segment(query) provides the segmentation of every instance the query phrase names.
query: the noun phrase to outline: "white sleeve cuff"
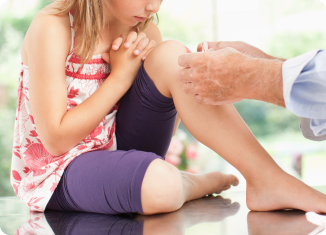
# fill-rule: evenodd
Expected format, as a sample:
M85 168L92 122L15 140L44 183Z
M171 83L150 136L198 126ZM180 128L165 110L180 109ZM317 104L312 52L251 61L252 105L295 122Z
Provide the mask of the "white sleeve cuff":
M314 133L314 130L312 128L311 123L313 120L314 119L306 118L301 118L300 128L301 128L303 136L308 139L316 141L322 141L326 140L326 134L323 134L319 135L319 133Z
M313 59L320 50L316 50L309 52L294 58L287 60L283 63L282 69L283 81L283 93L284 99L286 106L290 101L290 97L293 85L305 66Z

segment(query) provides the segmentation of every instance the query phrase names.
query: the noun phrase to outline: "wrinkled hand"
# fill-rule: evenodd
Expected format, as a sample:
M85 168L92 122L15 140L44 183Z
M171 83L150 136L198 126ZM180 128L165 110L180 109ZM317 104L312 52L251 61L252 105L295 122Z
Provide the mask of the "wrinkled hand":
M184 82L183 88L186 93L194 95L197 101L206 104L217 105L233 103L245 99L255 99L275 104L284 107L282 71L282 65L285 60L268 55L259 49L243 42L208 42L208 52L201 52L203 43L199 43L197 51L201 53L186 54L179 56L179 65L185 68L178 72L178 77L180 81Z
M182 54L179 58L179 65L185 68L178 72L178 79L184 83L183 90L187 93L195 96L196 101L204 104L217 105L232 103L248 98L246 91L251 88L253 84L250 78L256 70L252 69L256 62L256 59L241 53L233 48L227 48L216 51L210 51L203 53Z
M269 55L265 53L261 50L251 45L241 41L221 41L219 42L208 42L208 49L213 49L214 51L219 50L226 48L233 48L242 53L256 58L270 59L274 59L283 60ZM200 43L197 48L197 51L200 52L202 51L202 43Z

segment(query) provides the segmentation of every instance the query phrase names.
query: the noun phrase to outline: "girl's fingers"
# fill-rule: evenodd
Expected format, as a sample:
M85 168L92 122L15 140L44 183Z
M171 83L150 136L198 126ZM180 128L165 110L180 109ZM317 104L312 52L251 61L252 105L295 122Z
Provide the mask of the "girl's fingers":
M134 55L138 56L142 51L146 48L150 41L147 37L145 37L141 39L136 47L134 51Z
M156 45L156 42L154 40L150 40L150 41L147 46L143 51L141 54L142 60L145 60L147 56L150 52Z
M139 34L138 32L137 38L134 43L134 48L136 48L136 47L141 40L146 37L146 34L144 32L140 32Z
M123 35L119 35L121 36L119 37L113 41L112 46L112 50L118 50L120 47L123 41Z
M133 31L134 32L130 32L126 39L124 43L124 47L127 48L129 48L137 39L137 33Z

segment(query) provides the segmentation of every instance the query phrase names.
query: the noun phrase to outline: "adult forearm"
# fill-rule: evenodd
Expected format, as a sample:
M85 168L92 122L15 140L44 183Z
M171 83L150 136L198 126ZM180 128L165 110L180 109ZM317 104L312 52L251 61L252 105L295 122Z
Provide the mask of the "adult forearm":
M70 150L90 134L99 124L130 87L130 84L126 84L113 77L109 76L109 78L99 87L97 91L93 94L81 104L66 112L61 121L51 132L51 136L47 136L45 146L46 148L52 155L57 156L61 155Z
M212 105L219 105L232 103L240 101L244 99L254 99L272 103L280 106L285 107L283 96L282 65L285 60L273 57L257 49L247 45L241 52L229 47L213 51L209 51L205 53L194 53L181 55L179 59L179 65L185 68L179 71L178 76L179 80L184 82L183 89L187 94L194 95L197 102Z
M285 107L284 99L283 94L283 89L282 66L284 60L280 59L255 59L249 69L252 71L252 76L254 76L250 78L250 85L245 89L243 89L244 92L243 97L245 98L259 100L266 102L272 103L281 107Z

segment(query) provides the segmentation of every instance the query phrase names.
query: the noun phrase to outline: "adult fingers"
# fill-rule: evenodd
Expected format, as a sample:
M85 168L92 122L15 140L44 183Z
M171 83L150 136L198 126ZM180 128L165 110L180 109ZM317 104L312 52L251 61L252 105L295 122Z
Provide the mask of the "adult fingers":
M208 42L206 41L208 45L208 49L213 48L214 48L220 43L222 42ZM197 52L201 52L202 51L203 43L205 42L202 42L198 44L197 48Z
M195 100L199 103L207 105L221 105L232 104L240 101L243 99L239 99L223 100L217 100L213 98L209 98L202 96L198 94L195 95Z
M183 87L183 91L187 94L194 95L196 95L196 85L194 83L188 82L189 83L184 83Z
M204 46L205 45L203 44L208 42L206 41L199 43L197 47L197 52L202 52Z
M202 52L203 42L202 42L198 44L197 48L197 52Z
M148 55L151 51L156 45L156 42L154 40L150 40L147 46L143 51L141 54L142 58L142 60L145 60Z
M194 97L196 102L203 104L205 104L204 101L205 103L205 99L201 96L197 94L196 93L195 97Z
M190 71L191 73L190 69L186 68L182 69L177 72L177 78L182 82L192 82L192 77L190 77Z
M113 41L112 45L111 49L112 47L112 50L118 50L120 47L123 41L123 34L121 34L118 38Z
M134 31L133 31L129 33L124 43L124 47L127 48L128 48L136 41L137 37L137 33Z
M137 56L146 48L150 41L147 37L145 37L141 39L137 45L134 51L134 55L138 55Z
M200 53L187 53L180 55L178 59L178 62L181 67L189 68L193 66L194 62L199 58L199 54L202 54Z

